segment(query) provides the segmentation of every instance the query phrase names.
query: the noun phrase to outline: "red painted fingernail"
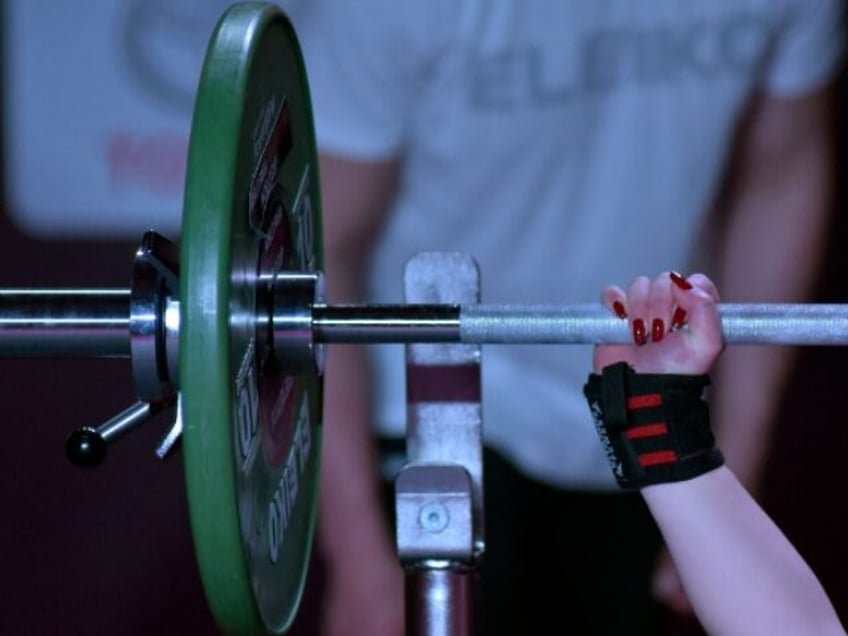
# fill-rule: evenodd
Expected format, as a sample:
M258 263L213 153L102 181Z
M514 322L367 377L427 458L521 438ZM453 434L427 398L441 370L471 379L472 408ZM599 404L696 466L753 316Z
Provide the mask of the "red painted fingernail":
M674 312L671 322L671 328L673 329L677 328L681 326L685 320L686 316L686 311L679 307L677 307Z
M627 317L627 313L625 308L623 304L619 301L613 301L613 308L617 316L622 319Z
M634 340L637 345L644 345L647 341L647 337L646 333L645 324L642 319L636 319L633 323L633 332Z
M661 341L664 335L665 328L662 320L658 318L655 318L652 323L652 339L655 343Z
M679 288L684 290L688 290L692 289L692 284L685 278L675 271L671 271L669 275L671 279Z

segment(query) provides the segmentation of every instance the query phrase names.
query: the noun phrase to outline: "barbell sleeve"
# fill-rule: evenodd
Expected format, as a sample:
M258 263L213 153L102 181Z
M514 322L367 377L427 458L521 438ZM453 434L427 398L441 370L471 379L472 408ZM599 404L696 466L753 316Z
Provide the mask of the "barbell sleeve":
M130 291L126 289L0 289L0 357L84 358L89 357L130 357Z

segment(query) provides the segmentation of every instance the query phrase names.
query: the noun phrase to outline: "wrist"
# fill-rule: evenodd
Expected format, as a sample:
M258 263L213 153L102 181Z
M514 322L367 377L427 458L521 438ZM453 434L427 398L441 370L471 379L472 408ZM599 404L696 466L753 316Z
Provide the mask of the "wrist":
M637 489L653 484L687 480L712 470L724 463L724 458L715 445L715 439L710 428L708 407L703 398L703 390L709 383L709 376L702 375L644 374L635 372L626 363L622 362L605 367L601 374L591 374L584 389L597 430L617 482L623 489Z

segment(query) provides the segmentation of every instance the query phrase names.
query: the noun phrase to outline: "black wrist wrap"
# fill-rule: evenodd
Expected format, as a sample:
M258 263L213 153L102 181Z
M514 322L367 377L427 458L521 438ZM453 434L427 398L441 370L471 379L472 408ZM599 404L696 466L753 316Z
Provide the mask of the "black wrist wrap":
M617 482L623 489L637 489L653 484L686 480L712 470L725 463L722 454L715 446L715 440L710 426L708 405L702 398L703 389L709 384L709 375L637 374L627 363L621 362L604 368L601 375L591 373L584 389L595 424Z

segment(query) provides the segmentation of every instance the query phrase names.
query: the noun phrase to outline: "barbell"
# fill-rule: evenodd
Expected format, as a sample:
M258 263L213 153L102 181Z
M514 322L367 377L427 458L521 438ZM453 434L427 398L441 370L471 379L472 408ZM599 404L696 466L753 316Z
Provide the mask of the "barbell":
M217 623L228 633L285 632L292 623L303 589L314 534L321 439L324 347L331 343L380 344L458 342L476 344L629 342L628 324L612 315L599 303L533 305L443 304L332 305L326 302L323 281L322 225L317 157L307 79L296 35L285 13L271 4L235 4L224 13L211 36L198 85L190 139L180 246L153 231L146 232L134 259L130 289L0 289L0 357L123 357L131 359L138 402L98 427L73 432L65 445L70 459L81 466L94 466L104 458L108 444L164 409L175 408L174 425L158 452L163 455L181 436L193 537L204 590ZM848 306L837 304L721 304L718 309L727 343L822 345L848 345Z

